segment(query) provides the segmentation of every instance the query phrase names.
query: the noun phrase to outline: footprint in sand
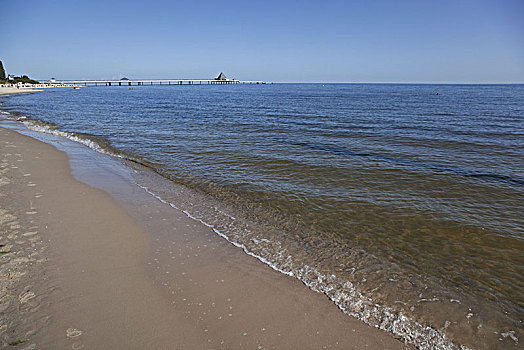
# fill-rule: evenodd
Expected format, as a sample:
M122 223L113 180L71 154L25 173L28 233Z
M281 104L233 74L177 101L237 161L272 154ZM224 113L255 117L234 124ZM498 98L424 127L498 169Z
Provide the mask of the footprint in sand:
M77 342L73 344L72 347L73 350L79 350L84 348L84 346L81 342Z

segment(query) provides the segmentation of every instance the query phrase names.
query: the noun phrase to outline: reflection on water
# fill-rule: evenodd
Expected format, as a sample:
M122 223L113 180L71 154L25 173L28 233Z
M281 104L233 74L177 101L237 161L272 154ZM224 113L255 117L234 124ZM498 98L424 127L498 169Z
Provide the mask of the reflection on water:
M103 146L151 166L166 177L195 190L182 192L142 172L137 182L209 224L283 272L291 272L315 289L323 291L345 311L413 341L422 347L446 343L426 329L404 319L417 321L447 335L454 342L477 348L513 348L522 334L524 272L523 213L524 171L524 85L439 85L280 84L260 86L165 86L141 87L132 91L105 87L11 97L2 101L6 110L63 127L59 130L86 134Z

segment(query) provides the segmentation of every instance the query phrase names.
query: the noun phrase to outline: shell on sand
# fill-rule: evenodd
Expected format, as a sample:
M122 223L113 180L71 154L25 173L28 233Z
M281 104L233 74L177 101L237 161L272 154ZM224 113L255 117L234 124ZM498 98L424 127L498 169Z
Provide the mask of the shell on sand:
M67 337L72 338L78 337L78 336L82 335L83 332L74 328L68 328L66 331L66 333Z

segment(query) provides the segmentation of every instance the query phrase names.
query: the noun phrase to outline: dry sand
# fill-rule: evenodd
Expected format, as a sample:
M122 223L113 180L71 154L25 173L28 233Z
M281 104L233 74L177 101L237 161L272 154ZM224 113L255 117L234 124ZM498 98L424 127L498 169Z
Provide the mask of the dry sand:
M39 89L30 88L22 87L24 88L8 87L0 87L0 95L13 94L21 93L40 92L45 90Z
M207 227L149 196L127 203L139 207L128 211L107 193L78 181L72 176L67 155L49 145L0 127L0 252L0 346L16 349L212 349L404 349L404 345L388 334L343 314L325 296L310 290L297 280L274 271L217 236Z

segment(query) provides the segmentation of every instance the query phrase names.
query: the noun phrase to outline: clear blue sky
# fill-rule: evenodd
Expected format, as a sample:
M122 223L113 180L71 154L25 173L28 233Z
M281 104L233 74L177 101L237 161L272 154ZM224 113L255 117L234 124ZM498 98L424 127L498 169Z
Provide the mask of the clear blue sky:
M524 82L524 0L512 0L354 1L300 1L272 0L214 1L96 0L22 1L0 0L1 15L0 34L0 57L8 73L23 74L40 79L101 78L210 78L223 71L228 77L286 82Z

